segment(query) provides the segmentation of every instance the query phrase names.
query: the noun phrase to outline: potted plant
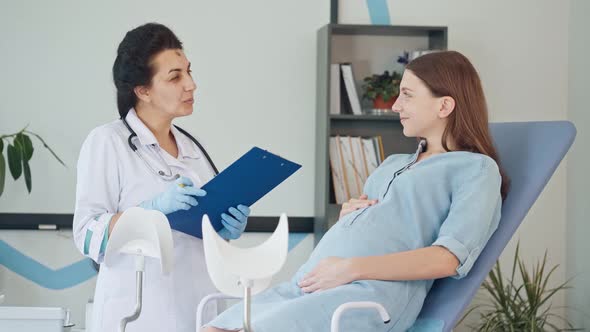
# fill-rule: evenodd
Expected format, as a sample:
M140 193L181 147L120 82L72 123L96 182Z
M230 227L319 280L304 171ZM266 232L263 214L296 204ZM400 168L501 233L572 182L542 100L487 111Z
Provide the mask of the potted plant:
M559 315L552 312L551 299L556 293L570 288L569 280L555 287L551 287L547 284L553 272L557 269L558 264L547 271L546 267L547 251L541 262L537 262L530 272L519 256L519 245L517 245L510 278L505 278L498 262L488 276L482 287L490 297L490 303L476 305L465 314L460 323L474 310L481 309L479 323L475 326L470 326L473 330L482 331L512 331L516 332L523 331L579 331L583 329L575 329L569 321ZM556 325L556 320L561 321L567 328L561 328ZM521 281L515 280L517 266Z
M0 135L0 196L2 195L4 188L6 173L6 160L4 156L4 150L5 142L6 140L8 167L14 180L18 180L19 177L24 174L25 183L29 194L32 188L31 170L30 172L29 162L32 157L34 149L31 139L27 134L33 135L34 136L41 141L41 142L62 165L66 166L61 160L51 149L40 136L30 131L28 131L26 127L16 133L4 135Z
M363 98L365 99L372 100L374 109L391 109L399 94L399 86L402 76L399 72L393 71L390 75L389 71L385 71L382 75L377 74L364 78L362 87L363 91Z

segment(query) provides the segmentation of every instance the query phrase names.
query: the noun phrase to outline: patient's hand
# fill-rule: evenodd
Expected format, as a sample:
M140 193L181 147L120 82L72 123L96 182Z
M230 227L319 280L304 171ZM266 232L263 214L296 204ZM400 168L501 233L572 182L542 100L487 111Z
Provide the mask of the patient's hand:
M337 287L341 285L348 284L355 280L353 271L352 260L338 257L329 257L320 261L316 267L299 281L298 285L304 293L312 293L316 291L326 290Z
M339 217L339 219L346 215L347 214L359 209L374 205L379 201L377 200L369 200L367 195L364 194L359 197L359 199L351 199L347 202L342 205L342 208Z

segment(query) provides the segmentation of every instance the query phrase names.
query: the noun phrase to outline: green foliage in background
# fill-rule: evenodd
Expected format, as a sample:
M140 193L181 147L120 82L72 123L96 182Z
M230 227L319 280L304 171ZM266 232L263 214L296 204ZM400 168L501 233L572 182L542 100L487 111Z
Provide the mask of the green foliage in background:
M34 149L32 141L29 135L36 137L51 153L63 166L67 166L63 162L45 142L40 136L30 131L26 127L16 133L0 136L0 196L3 194L6 176L6 166L8 163L8 168L14 180L18 180L23 175L28 192L30 193L32 188L32 181L29 163L33 155ZM4 155L5 145L6 147L6 159Z
M572 324L563 317L552 312L551 299L559 292L570 288L569 280L553 288L548 286L550 277L559 265L555 266L546 272L547 251L541 262L535 263L530 273L519 255L519 245L517 245L510 280L504 277L498 261L482 286L491 298L491 303L477 305L467 312L462 321L474 310L481 309L478 325L470 327L478 331L511 332L554 331L579 331L583 330L573 328ZM518 283L515 279L517 267L522 282ZM566 328L561 328L556 325L556 320L565 324Z
M363 98L370 100L374 100L381 96L384 101L388 101L399 94L399 85L403 75L395 71L390 74L389 71L386 71L380 75L374 74L371 76L364 78L362 87L363 91Z

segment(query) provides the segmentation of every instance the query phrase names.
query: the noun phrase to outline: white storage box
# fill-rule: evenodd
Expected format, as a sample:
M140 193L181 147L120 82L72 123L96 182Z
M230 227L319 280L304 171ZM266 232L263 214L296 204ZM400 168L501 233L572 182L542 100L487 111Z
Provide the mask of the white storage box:
M0 306L0 331L38 332L40 331L47 332L63 332L64 321L66 316L66 312L64 308L42 307L22 307Z

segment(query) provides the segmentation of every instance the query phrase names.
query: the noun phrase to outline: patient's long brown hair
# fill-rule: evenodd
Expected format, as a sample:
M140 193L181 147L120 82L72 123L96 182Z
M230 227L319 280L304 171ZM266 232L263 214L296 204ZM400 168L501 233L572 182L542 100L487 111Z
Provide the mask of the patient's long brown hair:
M509 188L509 180L501 166L499 158L491 138L488 125L488 114L486 102L480 78L474 67L468 59L460 53L455 51L444 51L426 54L415 59L405 67L424 82L434 96L438 97L449 96L455 100L455 108L448 118L448 123L442 137L442 147L449 152L448 143L449 136L455 140L456 150L480 153L488 156L495 160L499 167L502 178L501 192L502 198L506 198Z

